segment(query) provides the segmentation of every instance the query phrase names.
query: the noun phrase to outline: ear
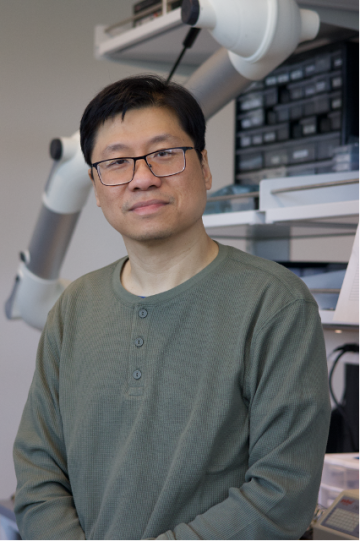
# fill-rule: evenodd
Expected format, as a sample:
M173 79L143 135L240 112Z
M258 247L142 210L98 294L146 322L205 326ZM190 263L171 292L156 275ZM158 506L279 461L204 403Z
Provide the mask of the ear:
M201 165L203 176L205 182L206 190L210 190L212 186L212 176L209 165L208 160L207 152L208 151L204 150L201 152L202 156L202 160Z
M97 206L100 207L101 207L100 202L97 191L97 187L92 173L92 169L91 167L88 171L88 174L90 179L92 183L93 184L96 201Z

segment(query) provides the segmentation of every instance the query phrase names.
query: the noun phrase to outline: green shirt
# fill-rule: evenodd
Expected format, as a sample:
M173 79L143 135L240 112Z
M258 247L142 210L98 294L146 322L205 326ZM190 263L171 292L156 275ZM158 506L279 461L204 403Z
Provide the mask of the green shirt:
M274 263L222 245L216 259L194 277L169 291L143 299L126 292L120 282L120 272L126 258L72 282L51 311L39 345L36 370L14 447L15 466L18 480L15 507L21 537L29 539L139 539L159 536L163 539L298 539L310 523L317 498L328 431L330 409L323 335L317 305L305 286L293 273Z

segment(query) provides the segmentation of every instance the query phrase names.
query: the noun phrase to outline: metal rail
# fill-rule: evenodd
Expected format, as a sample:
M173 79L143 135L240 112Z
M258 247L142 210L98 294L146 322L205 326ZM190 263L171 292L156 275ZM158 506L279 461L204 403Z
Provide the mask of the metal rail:
M229 200L236 199L245 199L250 197L255 198L255 197L259 197L259 192L257 191L255 192L251 192L239 194L233 194L229 195L217 196L211 197L210 195L207 199L207 202L212 202Z
M340 289L334 288L309 288L310 292L314 294L338 294L340 293Z
M290 187L271 190L270 194L276 194L296 191L307 190L319 188L339 186L343 185L359 183L359 179L351 179L349 180L329 181L329 182L313 184L306 184L308 185Z

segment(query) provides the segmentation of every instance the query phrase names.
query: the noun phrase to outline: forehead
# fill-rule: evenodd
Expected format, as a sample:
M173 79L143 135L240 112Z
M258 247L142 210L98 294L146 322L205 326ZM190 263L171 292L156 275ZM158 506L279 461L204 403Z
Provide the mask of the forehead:
M170 146L192 144L191 138L183 129L177 116L171 109L164 107L145 107L147 108L133 109L126 112L124 119L120 113L113 118L107 120L99 128L97 132L94 146L92 159L101 159L106 157L114 152L146 152L158 148L163 145Z

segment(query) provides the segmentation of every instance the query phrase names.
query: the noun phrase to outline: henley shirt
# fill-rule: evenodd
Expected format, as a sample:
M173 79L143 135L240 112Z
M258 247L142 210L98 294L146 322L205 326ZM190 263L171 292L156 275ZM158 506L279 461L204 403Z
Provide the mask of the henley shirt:
M14 509L23 539L137 539L145 538L180 539L298 539L309 525L317 500L329 424L330 408L323 334L316 303L303 282L283 266L219 244L219 255L205 269L172 290L145 298L136 297L121 286L120 273L126 258L72 282L51 310L39 344L36 369L14 447L14 457L18 482Z

